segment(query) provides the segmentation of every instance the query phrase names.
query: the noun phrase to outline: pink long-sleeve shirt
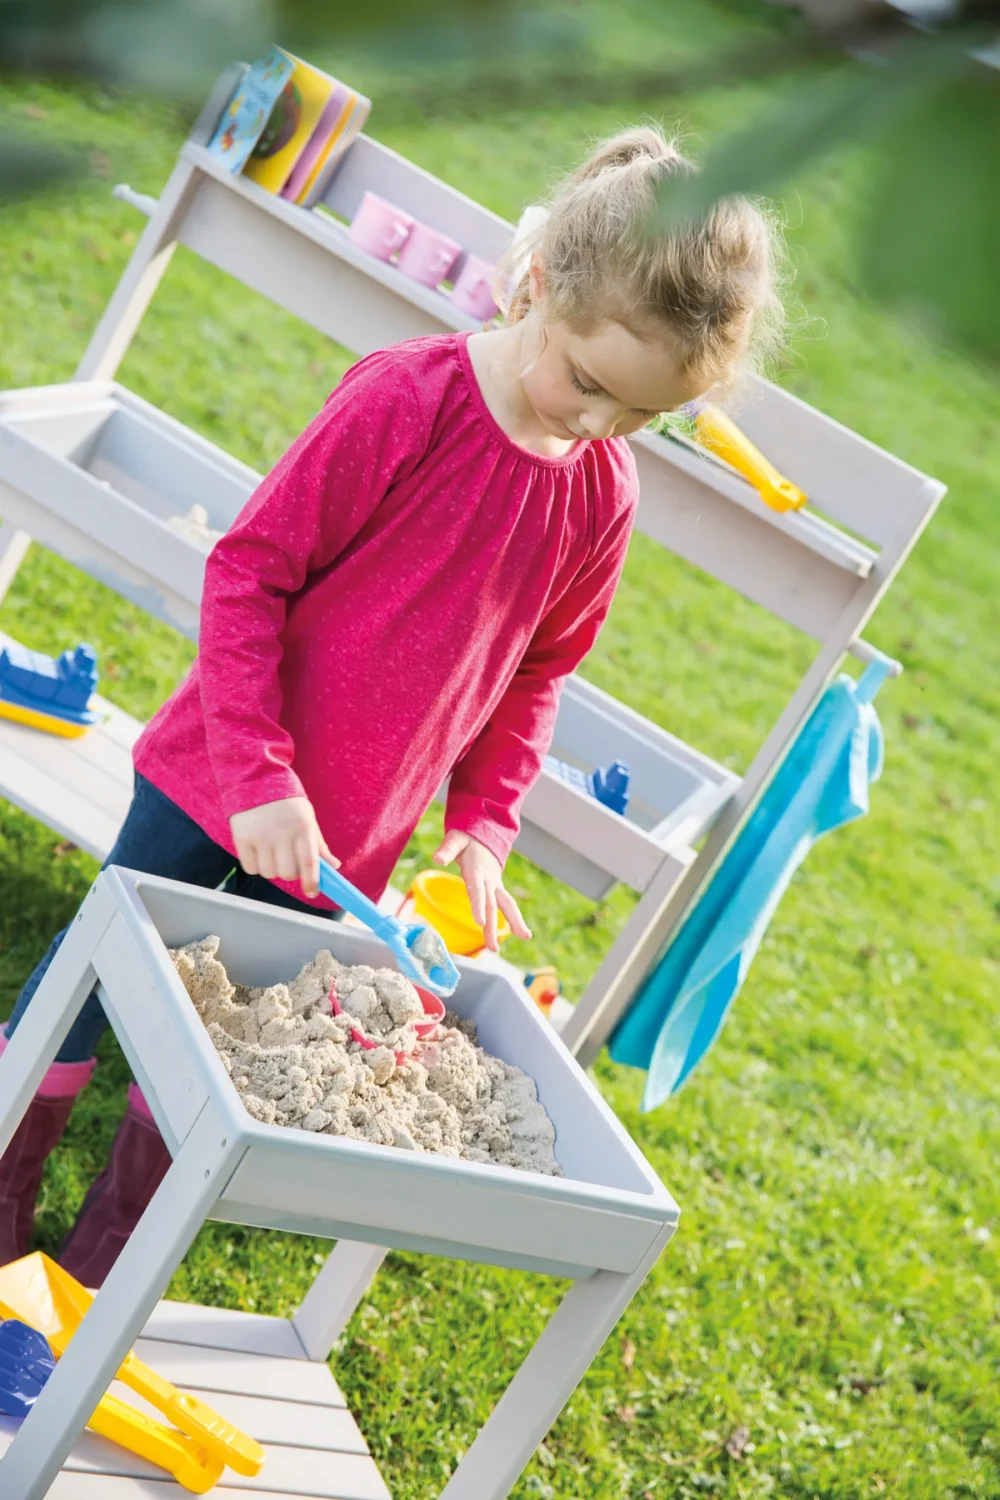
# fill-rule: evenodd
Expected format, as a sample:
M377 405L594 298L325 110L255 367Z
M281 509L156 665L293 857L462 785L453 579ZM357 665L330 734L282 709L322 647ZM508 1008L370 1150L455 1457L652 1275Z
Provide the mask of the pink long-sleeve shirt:
M136 746L135 768L194 819L214 841L233 851L229 816L277 799L305 794L345 874L374 899L381 894L414 827L450 772L445 826L469 833L505 861L519 829L519 809L550 745L561 683L591 647L609 608L624 560L637 497L634 462L625 440L584 442L563 458L538 457L513 443L488 412L461 334L422 338L371 355L350 369L321 412L267 476L206 562L198 657L189 675L148 725Z

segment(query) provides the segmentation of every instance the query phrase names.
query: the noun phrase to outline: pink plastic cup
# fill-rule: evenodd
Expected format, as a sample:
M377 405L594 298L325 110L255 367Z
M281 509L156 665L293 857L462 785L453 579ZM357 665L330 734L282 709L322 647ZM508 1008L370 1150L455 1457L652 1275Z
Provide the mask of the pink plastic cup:
M459 243L417 221L414 225L410 234L400 253L397 265L401 273L421 284L435 289L448 275L461 251Z
M492 292L492 284L496 267L470 254L454 285L452 301L460 310L481 321L493 320L498 311Z
M348 238L356 246L375 258L388 262L404 245L414 226L414 220L394 205L370 192L366 192L348 230Z

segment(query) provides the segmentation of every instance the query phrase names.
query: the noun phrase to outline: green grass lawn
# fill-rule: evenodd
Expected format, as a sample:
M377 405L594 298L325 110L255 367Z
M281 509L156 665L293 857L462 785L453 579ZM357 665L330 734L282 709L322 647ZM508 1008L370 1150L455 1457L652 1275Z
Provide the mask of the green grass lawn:
M1000 843L994 786L1000 704L1000 388L992 377L865 304L853 289L850 224L858 162L839 160L794 187L786 199L796 280L795 335L782 383L949 485L950 495L869 632L908 669L880 698L889 758L869 819L819 846L784 901L723 1039L688 1088L655 1116L638 1115L639 1077L602 1062L599 1084L685 1211L679 1233L514 1493L563 1500L720 1496L839 1500L888 1494L913 1500L1000 1496L1000 1223L995 1168L1000 1140ZM397 1500L426 1500L437 1492L561 1291L520 1275L394 1255L335 1353L335 1369ZM5 88L6 119L83 144L93 175L81 188L7 209L0 218L3 314L0 384L11 387L68 379L141 227L108 190L119 179L154 193L164 181L184 130L174 113L150 102L28 83ZM611 621L585 672L596 682L738 769L746 765L809 657L808 643L638 537ZM261 469L277 459L352 357L181 252L121 372L127 385ZM372 133L509 217L594 135L651 112L704 137L756 107L766 90L725 88L697 97L634 96L624 85L598 106L561 97L527 115L490 108L373 114ZM34 548L0 614L0 627L45 650L87 637L100 651L106 695L135 714L149 715L190 662L190 646L52 557ZM4 1014L54 929L70 916L95 872L91 862L6 805L0 808L0 1000ZM216 1226L203 1230L172 1287L174 1296L275 1313L291 1311L325 1252L323 1243ZM762 23L754 4L582 2L601 49L621 64L677 61L751 35ZM515 858L509 876L538 934L518 955L555 961L576 996L632 906L625 891L596 908ZM112 1045L45 1177L37 1243L54 1253L114 1133L128 1073ZM429 814L406 856L407 871L426 861L438 823ZM351 75L387 95L392 77L360 63ZM738 1426L751 1434L741 1458L723 1445Z

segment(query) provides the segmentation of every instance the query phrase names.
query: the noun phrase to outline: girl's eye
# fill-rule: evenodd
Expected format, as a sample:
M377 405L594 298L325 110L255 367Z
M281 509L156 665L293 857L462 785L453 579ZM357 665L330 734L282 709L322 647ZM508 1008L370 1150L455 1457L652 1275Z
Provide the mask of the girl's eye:
M588 387L582 383L576 375L572 375L572 383L575 388L583 394L588 396L595 397L602 394L601 388L594 388Z

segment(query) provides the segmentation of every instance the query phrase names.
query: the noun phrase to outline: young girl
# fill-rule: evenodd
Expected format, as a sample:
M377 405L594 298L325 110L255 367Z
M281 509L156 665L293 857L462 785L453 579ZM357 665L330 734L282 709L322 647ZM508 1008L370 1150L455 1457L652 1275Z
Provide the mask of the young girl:
M637 498L636 472L626 436L728 379L762 323L774 320L773 249L768 219L747 199L726 200L700 222L666 238L649 239L643 226L661 183L690 166L657 130L642 127L611 139L562 185L538 229L501 330L418 339L364 358L348 373L316 419L266 478L206 563L199 655L190 674L149 725L136 746L134 800L108 862L299 909L331 911L317 892L319 857L329 858L374 899L380 896L414 827L445 779L450 776L440 865L457 861L491 948L500 910L520 937L531 935L502 879L523 802L550 744L560 687L595 642L621 573ZM0 1164L0 1265L27 1252L43 1163L65 1128L74 1097L91 1075L104 1012L91 996ZM90 1191L60 1259L85 1285L101 1284L170 1162L135 1084L107 1166ZM6 1030L14 1031L62 937L60 933L25 987Z

